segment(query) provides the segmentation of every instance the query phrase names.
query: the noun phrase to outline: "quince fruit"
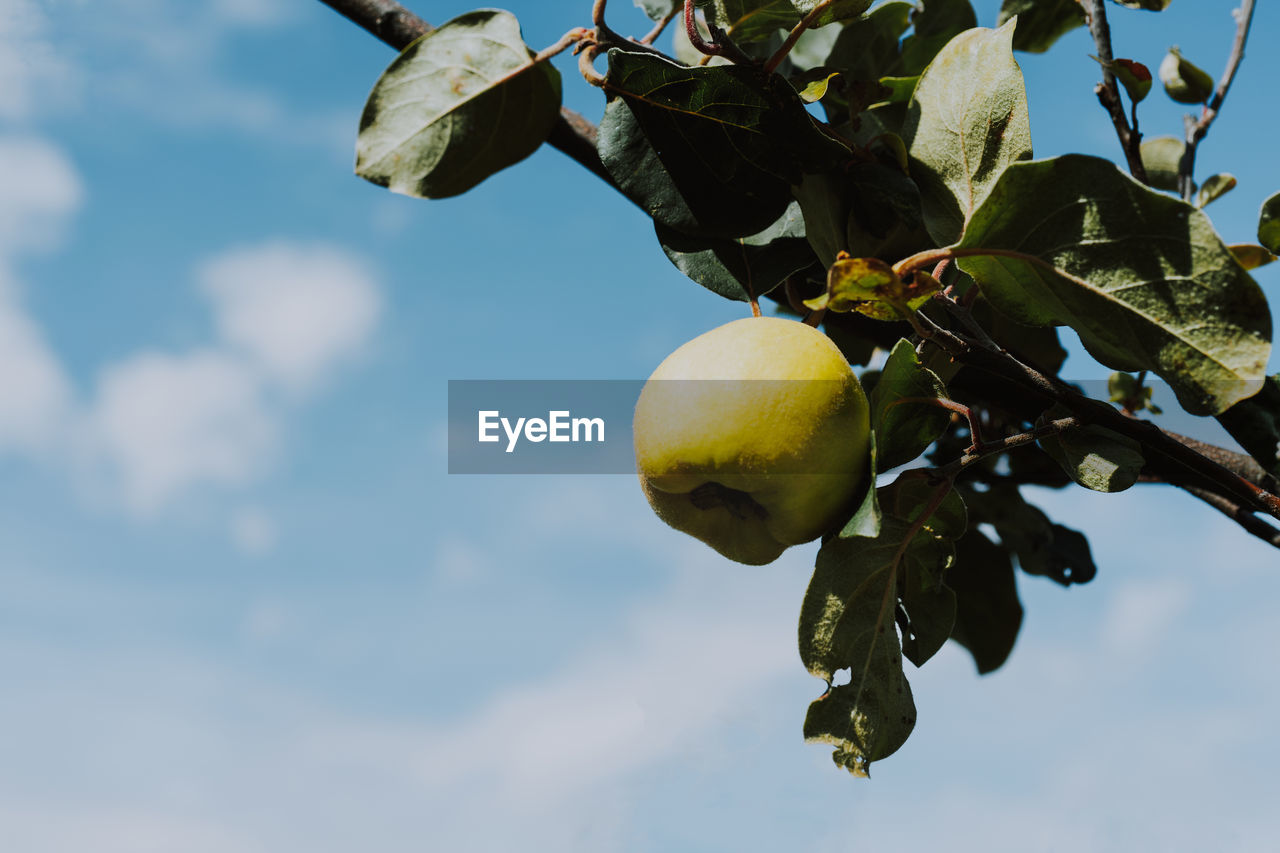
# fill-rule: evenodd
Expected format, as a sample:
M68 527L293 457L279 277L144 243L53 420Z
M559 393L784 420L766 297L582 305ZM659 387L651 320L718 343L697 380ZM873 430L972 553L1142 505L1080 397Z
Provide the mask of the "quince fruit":
M752 565L771 563L789 546L811 541L846 520L864 489L868 466L870 428L867 397L842 353L824 333L800 322L779 318L746 318L718 327L682 345L658 366L641 392L634 417L635 450L642 489L657 515L670 526L696 537L730 559Z

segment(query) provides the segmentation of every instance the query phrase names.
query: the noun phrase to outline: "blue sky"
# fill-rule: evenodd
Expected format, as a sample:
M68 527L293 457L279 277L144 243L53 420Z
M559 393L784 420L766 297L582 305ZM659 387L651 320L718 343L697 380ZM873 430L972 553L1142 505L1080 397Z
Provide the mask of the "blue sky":
M856 782L799 737L805 706L822 688L798 663L793 627L815 547L796 548L767 568L736 566L656 521L631 477L449 477L445 472L445 381L468 378L643 378L671 349L744 311L687 282L663 257L644 218L571 161L549 148L460 198L432 204L393 196L351 175L358 110L391 51L314 0L116 1L0 0L0 682L0 831L8 851L318 851L382 850L677 851L950 846L960 850L1271 849L1278 830L1271 769L1280 757L1273 603L1280 599L1276 554L1177 492L1137 488L1121 495L1043 494L1050 515L1091 532L1099 579L1066 592L1039 578L1019 579L1027 616L1017 650L1001 672L979 679L963 652L949 647L911 677L920 720L907 746ZM1232 171L1242 185L1210 209L1229 242L1252 240L1258 203L1280 187L1274 151L1277 9L1262 3L1256 16L1254 48L1200 159L1202 173ZM1037 153L1117 153L1112 132L1091 91L1098 74L1082 31L1043 57L1024 57ZM1117 52L1155 65L1171 42L1216 74L1230 45L1232 2L1179 0L1159 16L1111 7ZM543 46L589 18L588 1L516 4L529 43ZM1155 93L1143 110L1144 131L1177 134L1182 110ZM595 118L602 105L562 57L567 102ZM613 0L609 18L619 30L641 33L646 23L624 0ZM470 8L442 0L417 7L434 24ZM1106 375L1076 356L1072 376ZM1272 267L1257 276L1269 293L1280 280ZM987 25L999 4L975 4Z

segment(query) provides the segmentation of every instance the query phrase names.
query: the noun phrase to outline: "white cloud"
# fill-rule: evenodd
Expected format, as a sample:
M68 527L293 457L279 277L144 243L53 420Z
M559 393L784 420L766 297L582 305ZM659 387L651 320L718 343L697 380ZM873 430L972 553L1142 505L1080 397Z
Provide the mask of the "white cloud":
M101 459L118 478L126 503L141 512L154 511L175 494L195 484L242 485L251 480L267 460L279 426L265 403L258 378L246 364L212 349L177 356L149 351L108 367L99 381L97 395L87 420L89 449L94 459Z
M287 416L318 390L330 373L361 350L377 323L381 302L377 280L359 258L330 246L278 242L231 250L207 260L197 271L200 290L210 300L218 336L204 346L179 353L144 349L102 367L91 394L78 398L57 352L50 345L41 326L22 304L21 287L12 274L16 255L55 248L63 241L66 222L82 203L85 190L74 166L60 150L41 138L0 135L0 307L0 451L38 454L66 461L101 491L116 495L130 510L150 514L190 489L201 486L243 486L266 470ZM262 520L238 517L232 520L232 539L244 550L257 553L270 546L274 534ZM18 13L6 6L0 15Z
M324 246L304 246L278 243L227 252L203 265L198 275L202 290L214 304L219 332L227 343L245 353L268 377L296 391L309 390L336 362L358 350L371 333L380 312L380 295L371 273L353 256Z
M10 258L16 251L49 249L59 244L67 220L82 204L84 192L81 180L70 160L56 147L44 139L28 136L0 136L0 234L0 260Z

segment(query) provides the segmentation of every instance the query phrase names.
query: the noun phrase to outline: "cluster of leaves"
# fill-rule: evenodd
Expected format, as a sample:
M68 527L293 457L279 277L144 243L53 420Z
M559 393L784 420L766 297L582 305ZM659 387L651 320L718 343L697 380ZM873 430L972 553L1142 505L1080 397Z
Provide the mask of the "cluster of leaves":
M867 0L698 0L708 39L730 40L743 61L707 60L684 40L672 58L642 44L596 36L592 47L608 51L597 153L616 187L651 217L661 249L688 278L727 298L754 302L768 293L785 306L825 311L825 327L854 363L863 364L877 347L890 353L881 370L863 374L872 391L873 471L889 471L924 459L934 467L904 471L889 485L870 487L855 516L824 541L800 616L800 647L806 667L828 685L804 723L807 739L834 744L837 763L859 774L905 742L916 716L902 660L921 666L950 637L969 649L981 673L1000 667L1012 648L1022 619L1014 568L1067 585L1089 581L1096 571L1085 535L1057 524L1024 499L1019 487L1079 485L1105 493L1132 487L1146 466L1142 443L1101 426L1049 430L1065 413L967 368L919 335L918 311L935 327L963 330L933 295L942 289L1000 350L1055 378L1064 361L1055 326L1069 325L1096 359L1115 370L1160 376L1190 414L1215 416L1268 471L1280 476L1280 377L1264 381L1272 331L1266 300L1247 270L1280 251L1280 194L1264 203L1256 245L1226 246L1201 208L1236 184L1229 175L1208 179L1195 206L1172 195L1180 153L1154 139L1142 152L1152 184L1139 183L1107 160L1080 155L1033 160L1028 102L1014 50L1042 51L1085 19L1076 0L1006 0L997 29L979 28L969 0L871 3ZM525 45L512 14L482 9L444 24L406 49L379 80L362 116L356 171L399 192L433 198L455 195L526 156L546 140L559 115L561 79L543 57ZM951 427L953 416L939 400L984 413L983 433L1002 437L1037 429L1038 442L956 463L980 438ZM1160 77L1173 97L1208 97L1200 71L1173 52ZM1129 59L1108 65L1136 104L1151 86L1150 71ZM1151 407L1140 380L1116 379L1117 399L1130 411ZM635 0L656 21L672 16L680 0ZM1159 11L1169 0L1117 0L1124 6Z

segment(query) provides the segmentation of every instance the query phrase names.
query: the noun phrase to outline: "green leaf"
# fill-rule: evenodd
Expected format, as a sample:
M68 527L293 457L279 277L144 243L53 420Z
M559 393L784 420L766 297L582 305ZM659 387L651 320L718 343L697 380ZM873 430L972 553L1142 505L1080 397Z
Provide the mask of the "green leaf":
M1140 444L1134 440L1106 428L1090 424L1044 437L1039 440L1041 446L1063 469L1074 482L1091 490L1102 492L1118 492L1129 488L1135 483L1145 463ZM1063 408L1055 407L1042 416L1042 421L1068 416L1069 412Z
M1021 73L1012 53L1012 23L997 30L971 29L952 39L923 73L910 104L904 134L909 141L913 177L921 189L926 228L941 246L954 241L1007 166L1032 155L1026 96Z
M911 17L914 32L902 42L900 64L895 73L899 76L909 76L920 74L935 58L943 47L958 35L977 26L977 19L969 0L923 0L917 3Z
M882 514L879 504L878 491L874 486L877 470L877 457L876 436L873 430L869 436L867 475L868 483L871 484L855 512L837 536L842 539L855 538L868 538L873 539L879 536L881 530Z
M899 40L909 27L913 4L906 2L890 2L881 4L861 18L848 22L842 28L823 64L841 69L846 79L866 83L872 83L893 72L899 57Z
M766 39L779 30L791 30L803 17L790 0L698 0L697 6L704 8L709 23L719 27L737 43L746 45Z
M1171 0L1112 0L1120 5L1133 9L1153 11L1162 11L1170 5Z
M947 390L941 379L934 373L921 365L912 345L905 339L899 341L892 350L870 395L871 426L878 436L878 452L881 468L888 470L911 461L925 451L945 430L950 420L950 412L942 407L926 403L898 402L904 399L915 398L939 399L946 396Z
M947 585L955 592L957 607L955 625L951 638L969 650L980 674L986 674L999 668L1006 661L1014 646L1022 622L1023 610L1018 597L1015 573L1007 550L992 541L974 527L956 541L956 561L947 572Z
M1097 569L1093 561L1087 539L1081 533L1051 521L1042 510L1028 503L1014 485L998 483L981 493L966 487L961 493L968 509L971 526L987 523L994 525L1004 547L1016 555L1020 569L1029 574L1047 577L1064 586L1087 583L1095 577Z
M1203 208L1233 189L1237 186L1237 180L1235 176L1228 173L1217 173L1206 179L1200 189L1197 202L1198 207Z
M424 198L443 198L463 193L491 175L527 157L545 141L558 117L561 97L560 75L548 62L531 63L534 54L522 41L518 19L501 10L478 10L457 17L410 44L386 70L374 86L361 116L355 172L361 177L399 193Z
M1231 244L1228 248L1241 266L1247 270L1252 270L1276 261L1277 256L1263 246L1252 244Z
M1150 185L1154 188L1173 192L1179 191L1178 177L1180 164L1185 150L1185 141L1172 136L1161 136L1144 140L1140 146L1140 155Z
M683 0L634 0L634 4L645 12L652 20L659 21L665 17L675 9L683 6Z
M1020 255L964 257L958 265L975 279L993 305L1022 324L1069 324L1095 358L1115 370L1152 370L1168 382L1185 410L1193 414L1215 414L1253 393L1264 374L1270 350L1271 317L1261 290L1223 245L1206 216L1188 204L1143 186L1105 160L1079 155L1011 165L972 220L958 248L1006 250Z
M803 217L798 204L792 203L778 220L759 233L741 238L705 238L691 237L655 222L655 229L664 252L674 265L693 281L726 298L748 302L767 293L791 275L817 263L816 258L805 236Z
M1085 20L1084 10L1078 0L1003 0L997 20L997 26L1001 26L1014 17L1018 20L1013 39L1013 48L1017 50L1038 53L1046 52L1060 37L1084 24Z
M919 76L909 77L882 77L879 82L887 92L878 103L906 103L910 101L919 80Z
M1158 73L1167 94L1176 102L1187 104L1199 104L1207 101L1214 91L1215 83L1211 76L1182 56L1177 46L1171 48L1159 67Z
M793 88L782 78L752 66L684 67L653 54L609 50L609 71L604 85L610 97L599 130L598 148L604 164L621 190L662 225L690 236L737 237L758 234L780 218L792 199L791 184L799 182L803 169L847 156L847 151L818 131Z
M1239 444L1252 457L1272 476L1280 478L1280 375L1267 377L1256 394L1238 403L1217 416L1218 421Z
M816 12L817 16L811 20L810 27L822 27L835 22L857 18L864 13L871 4L871 0L790 0L795 9L804 17Z
M922 475L909 473L878 491L887 509L875 538L830 539L822 547L800 612L799 643L802 661L812 674L829 682L828 692L810 706L805 725L805 741L834 744L836 763L859 775L865 775L870 763L890 755L903 744L914 726L915 709L902 668L903 648L895 628L899 585L905 586L901 612L912 657L922 664L950 634L955 619L954 599L942 584L943 574L954 557L950 539L957 527L963 531L964 505L947 484L925 484ZM830 686L838 671L848 669L851 682L838 688ZM923 513L940 501L935 513L927 516Z
M1274 253L1280 253L1280 193L1276 193L1264 201L1260 210L1257 234L1259 243Z
M906 741L914 727L916 712L911 690L903 670L897 634L891 630L876 649L870 666L850 683L830 688L809 706L803 729L805 742L830 744L835 747L832 757L836 765L859 777L868 777L871 763L891 755Z
M1044 372L1057 375L1066 359L1068 353L1061 345L1057 330L1054 326L1030 326L1019 323L1002 313L993 309L989 300L981 296L971 305L972 316L1000 345L1020 360Z
M820 261L826 266L833 264L841 251L859 257L901 256L917 249L922 217L919 192L914 183L900 170L877 163L861 163L840 172L807 175L794 191L803 211L807 235Z

